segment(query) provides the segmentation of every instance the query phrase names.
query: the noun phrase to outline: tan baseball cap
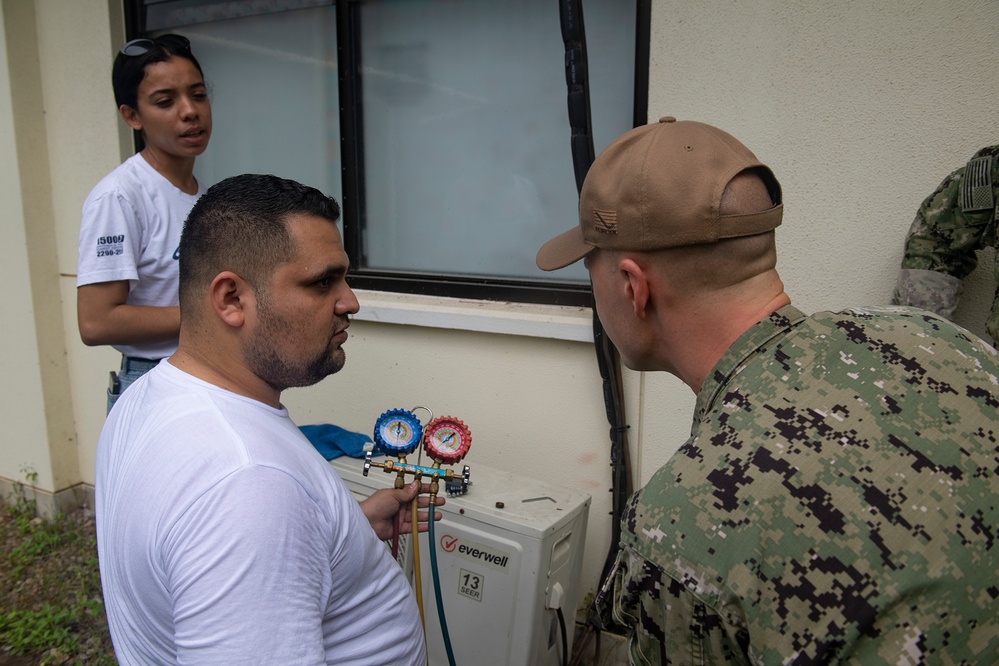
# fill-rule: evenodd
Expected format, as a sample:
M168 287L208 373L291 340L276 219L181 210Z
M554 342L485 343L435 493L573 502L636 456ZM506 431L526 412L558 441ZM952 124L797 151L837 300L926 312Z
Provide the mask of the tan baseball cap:
M740 142L725 132L707 124L664 117L657 122L633 129L612 142L595 160L587 173L580 196L579 225L546 242L537 253L536 262L539 268L549 271L565 267L583 258L595 248L636 251L649 251L681 246L713 243L723 239L759 234L780 226L783 211L780 185L770 169L764 165ZM721 216L719 210L722 193L734 176L748 169L757 169L767 186L774 206L768 210L751 214Z

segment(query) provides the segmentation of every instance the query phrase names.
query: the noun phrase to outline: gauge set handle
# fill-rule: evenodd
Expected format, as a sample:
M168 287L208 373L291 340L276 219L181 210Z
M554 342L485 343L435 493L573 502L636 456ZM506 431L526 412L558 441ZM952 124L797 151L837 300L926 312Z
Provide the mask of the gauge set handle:
M429 467L405 462L388 460L383 462L376 462L372 460L372 455L369 451L365 456L364 469L364 475L367 476L372 466L381 468L387 473L395 472L401 474L409 474L432 477L449 482L457 478L459 478L468 484L470 473L469 468L466 464L460 476L452 469L445 469L438 467Z

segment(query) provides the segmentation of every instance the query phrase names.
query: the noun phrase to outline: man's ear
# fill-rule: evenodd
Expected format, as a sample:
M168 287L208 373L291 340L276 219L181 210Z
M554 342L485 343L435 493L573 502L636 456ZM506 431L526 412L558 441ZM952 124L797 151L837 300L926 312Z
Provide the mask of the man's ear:
M228 325L237 328L242 326L246 322L247 309L255 306L254 292L248 283L236 274L230 271L225 271L218 274L213 280L210 287L210 298L213 311L220 319Z
M635 316L644 320L649 313L650 299L649 283L648 276L643 268L631 258L625 258L620 260L618 268L627 300L631 303Z
M138 131L142 131L142 124L137 111L130 106L123 104L119 108L119 113L127 125L134 130Z

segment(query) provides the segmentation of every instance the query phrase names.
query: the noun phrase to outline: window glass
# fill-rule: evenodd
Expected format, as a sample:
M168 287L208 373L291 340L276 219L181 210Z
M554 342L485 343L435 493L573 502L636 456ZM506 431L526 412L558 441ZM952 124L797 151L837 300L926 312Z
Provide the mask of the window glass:
M213 133L208 150L196 161L196 175L210 184L232 175L251 172L276 174L314 186L342 202L335 8L329 6L204 22L169 29L186 35L203 69L213 105Z
M576 222L578 205L568 123L565 57L558 2L529 0L371 0L335 3L330 0L133 0L128 4L132 35L175 31L188 36L204 70L213 103L214 127L210 147L197 161L195 174L207 184L244 172L274 173L320 188L358 212L342 220L357 279L370 288L492 298L521 298L538 302L571 302L586 297L587 274L581 263L557 273L543 273L533 263L540 244ZM593 139L596 153L635 122L636 1L584 0ZM358 105L345 126L340 92L345 84ZM357 151L356 164L344 172L341 136ZM350 31L336 24L349 13L354 24Z
M364 171L365 266L375 269L545 279L533 261L542 242L576 222L577 202L566 107L565 58L557 3L528 0L442 2L438 0L369 0L360 6ZM635 5L618 0L588 0L584 6L596 151L632 125ZM561 279L586 280L586 271L580 264L556 276Z

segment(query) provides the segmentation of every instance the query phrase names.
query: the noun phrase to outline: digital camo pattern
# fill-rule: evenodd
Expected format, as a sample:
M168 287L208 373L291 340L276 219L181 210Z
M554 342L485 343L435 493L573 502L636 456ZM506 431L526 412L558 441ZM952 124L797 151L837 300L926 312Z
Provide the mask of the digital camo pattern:
M615 620L635 627L629 644L633 664L793 663L798 664L989 664L999 662L999 372L996 351L974 335L928 312L904 307L819 313L807 318L790 305L749 329L726 353L700 391L690 439L634 498L625 515L613 597Z
M977 152L968 165L951 173L921 205L907 235L899 280L893 298L894 303L925 308L949 318L956 307L960 293L960 282L977 267L976 250L997 246L996 196L987 197L991 206L983 207L973 201L967 181L974 176L968 174L968 167L985 158L991 157L991 173L975 174L976 179L984 177L983 185L995 192L999 187L999 145L984 148ZM999 286L986 324L986 328L993 341L999 341ZM997 262L995 279L999 285L999 262Z
M960 279L946 273L930 270L910 268L901 268L892 301L895 305L908 305L928 310L948 319L953 320L962 290L962 283Z

